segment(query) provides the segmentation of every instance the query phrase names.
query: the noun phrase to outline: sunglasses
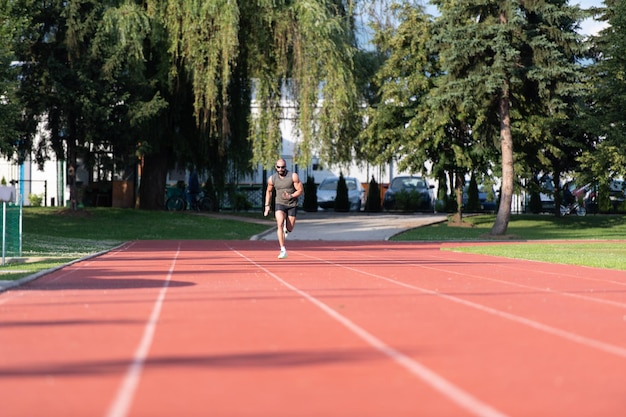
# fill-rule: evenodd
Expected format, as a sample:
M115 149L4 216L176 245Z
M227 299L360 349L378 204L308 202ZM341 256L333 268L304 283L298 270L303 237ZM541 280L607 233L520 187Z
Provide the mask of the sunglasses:
M284 169L287 167L285 166L276 166L276 169Z

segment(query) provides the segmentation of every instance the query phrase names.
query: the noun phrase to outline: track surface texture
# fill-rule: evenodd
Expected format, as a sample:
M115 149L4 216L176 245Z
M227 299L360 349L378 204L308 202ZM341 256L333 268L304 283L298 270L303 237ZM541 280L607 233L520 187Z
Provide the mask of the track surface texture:
M625 416L626 412L626 272L532 262L442 251L444 244L377 242L288 242L289 259L278 261L275 241L135 241L100 256L78 262L19 287L0 293L0 413L1 417L142 416L294 417L511 416Z

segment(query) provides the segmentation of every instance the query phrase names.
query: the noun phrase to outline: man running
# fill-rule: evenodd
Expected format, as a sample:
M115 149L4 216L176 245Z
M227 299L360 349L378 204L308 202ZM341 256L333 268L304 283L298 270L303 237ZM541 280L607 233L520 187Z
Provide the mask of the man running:
M296 220L298 202L298 198L303 192L303 186L297 173L288 174L286 167L286 161L282 158L277 160L275 167L277 172L269 177L265 200L264 217L269 214L272 195L273 190L276 189L275 212L275 216L277 224L277 235L280 248L279 259L287 258L287 252L285 246L285 239L288 233L293 231Z

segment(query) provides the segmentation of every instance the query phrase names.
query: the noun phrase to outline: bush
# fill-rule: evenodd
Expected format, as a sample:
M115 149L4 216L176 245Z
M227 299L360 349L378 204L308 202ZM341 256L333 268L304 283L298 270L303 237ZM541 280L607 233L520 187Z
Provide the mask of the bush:
M371 180L368 187L368 192L365 207L365 212L381 212L381 202L380 189L378 185L373 176Z
M396 209L401 211L408 212L412 212L417 211L421 208L422 204L422 198L419 192L402 190L395 194L395 199Z
M304 188L304 196L303 209L307 212L318 212L317 193L317 186L312 176L308 176L307 181Z
M542 210L542 206L541 202L540 193L537 191L533 191L530 193L530 197L528 205L528 210L532 213L537 214L541 212Z
M350 201L349 201L347 185L344 177L342 173L341 173L338 181L335 200L334 205L334 210L337 212L348 212L350 209Z
M479 197L479 192L477 183L474 176L473 174L468 185L467 196L467 202L464 210L469 213L472 213L481 211L481 205Z
M247 211L251 209L253 205L249 201L246 194L241 192L235 192L231 200L231 204L234 211Z
M30 194L29 197L30 205L33 207L41 207L42 205L43 199L43 195L37 194Z

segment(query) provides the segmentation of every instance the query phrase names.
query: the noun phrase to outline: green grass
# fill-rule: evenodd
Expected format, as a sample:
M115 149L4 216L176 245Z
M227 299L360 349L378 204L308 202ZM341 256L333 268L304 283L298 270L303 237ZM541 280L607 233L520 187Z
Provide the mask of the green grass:
M620 215L589 215L584 217L568 216L558 218L548 215L512 215L508 226L506 240L516 239L523 240L587 240L626 239L626 216ZM479 215L464 218L464 222L471 223L474 227L462 227L450 226L445 223L411 230L396 236L393 240L404 241L468 241L487 240L492 239L488 235L495 220L495 215Z
M445 248L447 250L529 260L565 264L622 270L626 270L626 242L594 242L576 243L571 241L564 243L545 243L541 244L535 243L512 245L494 245L465 247Z
M108 208L93 208L75 211L58 208L28 208L23 209L22 259L17 262L9 262L0 268L0 280L15 280L39 271L55 267L76 259L117 246L124 242L141 239L150 240L166 240L170 239L247 240L273 226L271 221L266 224L258 224L187 213ZM249 219L264 219L260 213L247 213L243 216Z
M55 253L67 246L71 250L78 249L82 252L83 245L96 247L113 245L130 240L144 239L149 240L186 239L235 240L246 239L265 230L270 226L224 219L190 213L108 208L91 208L74 212L66 209L42 208L25 208L23 212L23 237L25 251L41 252L50 249ZM42 245L52 245L51 249ZM58 238L63 238L61 243Z
M495 219L495 215L481 215L464 218L466 222L470 223L475 227L455 227L444 223L411 230L397 236L392 240L405 241L439 241L454 242L473 241L494 242L477 246L462 246L445 249L457 251L547 262L578 265L622 270L626 270L626 216L599 215L582 217L568 216L560 218L544 215L515 215L511 217L506 237L499 239L488 236ZM501 244L501 240L510 241L524 241L524 244ZM566 243L540 242L547 240L566 240Z

